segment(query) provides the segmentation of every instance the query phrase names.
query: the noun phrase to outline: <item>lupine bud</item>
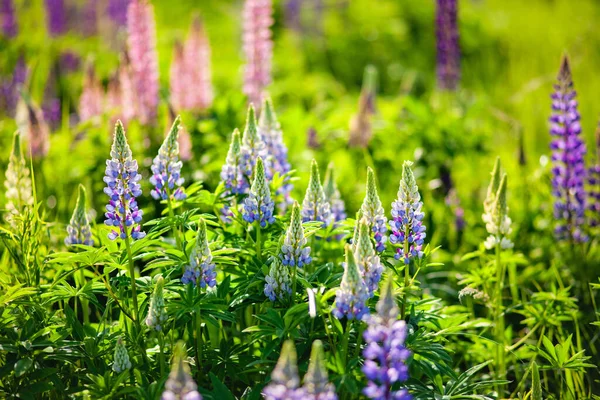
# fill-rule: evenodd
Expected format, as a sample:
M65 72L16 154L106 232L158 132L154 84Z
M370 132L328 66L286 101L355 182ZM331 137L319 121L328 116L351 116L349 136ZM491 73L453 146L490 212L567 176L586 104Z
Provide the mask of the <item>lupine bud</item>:
M17 35L18 29L17 20L14 7L13 0L0 0L0 23L2 32L7 38L11 38Z
M142 177L138 172L138 162L132 158L132 153L127 141L122 123L117 121L111 152L111 159L106 160L106 170L104 181L108 186L103 190L110 198L105 215L105 225L119 227L119 232L112 230L108 236L112 241L118 237L125 239L128 235L135 240L145 237L145 232L141 231L141 224L143 212L139 210L136 198L142 194L140 183Z
M322 342L319 340L315 340L312 345L309 367L304 377L304 383L303 387L306 392L307 398L314 400L337 400L337 396L335 392L335 388L333 384L329 383L327 370Z
M187 354L184 341L179 341L176 345L174 352L171 371L165 385L165 389L161 396L161 400L202 400L202 397L198 391L197 385L192 378L189 366L186 362Z
M584 186L586 172L584 157L586 153L586 147L584 142L581 138L580 116L570 68L568 58L564 56L557 80L559 81L554 86L555 91L552 95L552 114L550 118L551 134L554 138L551 143L553 169L552 192L555 197L554 216L557 221L555 233L557 239L578 242L584 242L589 239L583 231L585 222L586 194Z
M302 400L306 399L306 394L303 388L299 387L300 380L298 375L297 358L295 347L293 341L287 340L284 344L277 364L271 375L271 382L263 390L262 394L265 400Z
M359 234L360 228L360 223L363 219L363 214L361 209L359 209L356 215L355 225L354 227L353 236L351 241L352 251L355 252L358 241Z
M270 189L265 174L265 169L262 158L258 156L253 182L248 196L244 201L242 212L244 220L250 224L257 221L262 228L275 222L274 214L274 202L271 198Z
M371 119L375 112L375 99L377 87L377 69L373 66L369 65L365 69L362 88L359 100L358 113L352 119L350 123L350 130L349 145L353 147L367 148L372 136L372 126Z
M121 338L119 338L116 345L115 349L113 366L112 368L114 372L119 373L123 372L123 371L131 369L132 365L126 348Z
M487 223L491 217L495 200L495 196L497 192L500 183L501 175L501 170L502 172L500 157L497 157L491 174L492 178L488 187L486 197L483 204L484 208L484 213L482 216L484 223Z
M317 162L313 158L311 165L311 172L309 182L302 205L302 218L303 222L314 221L319 221L323 223L323 226L327 226L330 222L331 216L331 207L327 199L322 185L320 179L319 170Z
M86 210L86 191L84 186L80 184L78 190L78 196L76 206L67 229L68 236L64 239L67 246L78 244L83 244L89 246L93 246L94 242L93 242L91 229Z
M383 270L383 265L381 264L379 256L375 252L370 235L370 230L367 221L363 218L359 223L360 227L355 250L355 255L356 261L368 291L369 297L372 297L374 293L378 288Z
M190 255L190 260L186 268L182 278L182 284L188 284L199 285L201 288L212 287L216 286L216 274L215 265L212 260L212 254L208 244L206 224L203 218L198 221L198 230L194 247Z
M398 309L393 292L393 282L390 278L386 283L377 305L377 315L370 316L367 320L368 328L363 334L366 344L363 353L365 360L362 370L368 381L363 393L370 399L385 400L408 400L412 398L405 389L392 389L397 382L408 380L408 369L405 363L410 356L410 351L403 346L406 338L406 322L398 319Z
M403 165L402 177L396 201L392 204L392 219L390 223L392 230L392 234L390 237L390 242L399 246L396 250L395 259L403 259L404 263L408 264L413 257L423 257L422 248L426 234L426 228L423 224L424 212L421 210L423 205L413 173L411 169L412 162L406 160Z
M512 233L511 220L508 216L508 208L506 199L507 183L507 176L505 173L502 177L498 190L496 194L492 212L489 220L486 224L486 229L490 235L485 242L485 247L489 249L494 248L498 243L504 249L512 248L513 244L507 236Z
M48 154L50 145L50 129L44 117L42 110L33 103L27 94L22 93L17 109L15 118L19 129L26 139L28 143L28 153L30 157L37 159L45 157Z
M374 172L369 166L367 172L366 194L361 207L362 217L366 219L370 227L374 234L374 238L376 243L376 251L380 253L384 251L387 238L387 220L384 209L378 194Z
M270 163L266 162L268 158L268 154L266 146L262 137L258 129L257 123L255 115L254 107L250 105L248 112L245 130L243 132L239 163L240 169L248 186L250 185L254 177L254 172L257 158L261 157L266 164L267 178L271 178L270 172Z
M327 169L326 176L325 174L324 189L325 195L331 207L332 218L334 222L338 222L346 219L345 204L338 189L335 179L334 165L331 161Z
M310 264L312 260L310 256L311 248L306 245L307 241L304 235L304 229L302 225L300 208L297 202L294 202L291 217L290 224L287 229L283 245L282 246L280 255L283 265L293 267L303 268L305 265Z
M185 108L194 111L207 109L211 106L213 98L213 92L211 80L211 48L201 20L197 15L193 21L188 37L184 45L184 49L186 70L186 74L189 80L189 85L193 86L195 90L187 90L188 95Z
M153 164L151 168L153 176L149 179L154 188L150 193L154 199L161 199L166 200L170 196L177 200L184 200L186 197L185 191L181 186L184 182L184 178L181 177L181 173L182 163L179 159L179 147L178 138L180 127L180 119L178 116L173 123L169 133L162 144L157 155L153 160Z
M4 183L6 190L6 213L5 218L9 223L14 224L14 216L22 214L25 208L32 206L34 202L31 177L27 164L21 149L21 138L18 130L13 137L13 145L7 169L5 173L6 178Z
M265 279L266 283L264 289L264 293L271 301L275 301L277 299L282 300L291 294L291 282L287 265L283 265L281 259L276 256L273 260L269 273Z
M67 28L67 16L65 7L64 0L45 0L47 23L48 30L51 36L57 36L62 34L66 32Z
M351 320L353 319L362 320L369 312L366 302L369 297L368 290L362 278L361 273L357 264L353 253L350 246L347 244L345 249L346 257L345 268L340 287L336 293L335 306L333 310L333 314L336 318L341 319L345 317Z
M437 59L437 84L440 89L447 90L456 90L460 79L460 56L459 37L457 17L457 0L437 0L436 17Z
M167 320L168 318L165 307L165 303L163 293L164 278L161 276L158 277L150 302L147 316L145 320L146 325L151 329L155 329L157 331L161 331L163 325Z
M83 83L83 87L79 102L79 116L81 121L86 121L103 114L103 109L104 93L101 84L96 77L92 62L90 62L87 66L84 77Z
M595 164L590 167L588 171L588 183L590 188L588 194L588 207L591 213L590 226L593 228L600 226L600 122L596 131L596 159Z
M272 34L270 28L273 23L272 14L272 0L245 0L243 12L243 46L246 62L244 70L244 84L243 91L248 97L250 103L260 105L265 88L271 83L271 66L273 43L271 38Z

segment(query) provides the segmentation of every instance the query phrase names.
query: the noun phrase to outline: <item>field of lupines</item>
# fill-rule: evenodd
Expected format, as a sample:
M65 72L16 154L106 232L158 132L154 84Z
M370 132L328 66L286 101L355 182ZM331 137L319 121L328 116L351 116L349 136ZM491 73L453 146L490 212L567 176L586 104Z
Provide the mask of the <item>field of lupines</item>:
M599 105L600 8L594 0L568 1L441 0L426 2L393 0L206 0L199 2L151 0L0 0L0 159L4 174L0 231L0 398L43 399L413 399L600 399L600 128L596 129Z

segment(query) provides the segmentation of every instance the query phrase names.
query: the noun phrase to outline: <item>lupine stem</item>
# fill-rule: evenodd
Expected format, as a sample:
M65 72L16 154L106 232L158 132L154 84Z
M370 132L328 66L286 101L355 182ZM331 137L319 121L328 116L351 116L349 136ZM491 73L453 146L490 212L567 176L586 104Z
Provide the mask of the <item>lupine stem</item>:
M261 234L261 228L260 223L257 223L256 234L256 249L257 257L261 262L261 239L262 241Z
M166 187L167 199L167 204L170 218L173 219L175 218L174 211L172 205L171 195L168 186ZM180 250L182 246L182 244L179 229L176 224L177 223L173 222L172 227L173 233L176 240L177 246Z
M134 310L133 314L135 319L136 326L137 324L139 328L139 312L137 294L137 290L135 276L135 270L132 252L131 249L129 233L129 229L126 227L126 236L124 240L128 257L130 278L131 280L131 286L133 301L133 306Z
M405 264L404 288L403 300L401 308L401 319L404 320L406 313L406 306L408 298L408 289L410 281L409 272L409 264ZM409 246L408 238L409 234L409 227L406 223L405 232L404 248L403 254L404 252L404 258L403 262L408 258Z
M158 332L159 350L159 357L161 376L164 376L166 370L166 366L164 354L164 334L162 330Z
M496 268L497 276L495 302L494 306L495 314L496 339L497 343L497 379L506 379L505 360L505 348L504 343L505 339L504 332L504 317L502 313L502 295L504 280L504 267L501 262L501 248L499 242L496 246ZM501 383L497 385L498 396L503 398L504 387Z
M198 383L202 376L202 368L203 348L202 325L201 311L201 307L198 305L197 315L196 322L197 327L196 328L197 349L198 367ZM201 291L201 287L197 284L198 299L200 299Z

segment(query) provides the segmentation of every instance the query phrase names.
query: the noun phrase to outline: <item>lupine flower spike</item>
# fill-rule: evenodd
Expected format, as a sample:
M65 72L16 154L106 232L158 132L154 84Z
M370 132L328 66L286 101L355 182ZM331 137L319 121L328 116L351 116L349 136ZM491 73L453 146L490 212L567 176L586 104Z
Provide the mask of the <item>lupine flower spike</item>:
M392 203L392 219L390 223L392 230L392 234L390 238L390 242L399 246L396 250L395 259L403 259L404 263L408 264L413 257L423 257L422 248L426 234L426 228L423 224L424 212L421 210L423 205L413 173L411 169L412 162L406 160L403 165L402 177L399 188L397 200Z
M508 208L506 199L507 185L507 175L503 174L499 187L495 197L493 208L489 219L485 226L490 235L486 240L484 244L487 249L493 249L498 243L504 249L513 248L513 243L507 236L511 234L512 230L511 224L512 224L511 220L508 216Z
M408 400L412 398L405 389L392 389L397 383L408 379L408 369L405 363L410 356L410 351L403 346L407 335L405 320L398 320L399 312L393 292L393 282L390 278L386 283L377 305L377 314L368 318L368 328L363 334L366 344L363 353L365 360L362 370L368 381L363 393L370 399L385 400Z
M111 240L118 238L125 239L128 235L135 240L145 237L145 232L141 231L141 224L143 212L139 210L136 198L142 194L140 183L141 176L138 172L138 162L132 158L132 153L127 141L122 123L117 121L113 142L110 153L111 159L106 160L106 169L104 181L107 185L104 190L110 199L106 208L105 219L105 225L118 227L118 231L112 230L108 236Z
M28 153L32 158L37 159L43 158L48 154L50 145L50 129L44 116L44 112L36 105L32 101L30 97L25 93L21 93L21 98L18 104L15 118L21 134L26 138L28 145Z
M235 129L232 135L232 140L227 154L226 161L221 170L220 176L225 188L223 195L223 197L245 193L249 187L248 183L242 173L242 170L240 165L241 159L241 142L239 130ZM221 219L227 223L231 222L233 215L230 204L227 200L221 210Z
M12 224L14 223L14 217L23 213L26 208L33 205L34 201L30 172L22 152L21 145L21 137L18 131L13 135L13 145L7 169L5 175L6 178L4 183L6 190L6 214L5 219Z
M587 236L583 231L583 226L585 222L586 194L584 187L586 175L584 160L586 149L585 142L580 138L581 133L580 116L568 58L564 56L558 77L558 82L554 86L555 91L552 95L552 114L550 118L551 134L554 138L551 143L553 167L552 192L556 199L554 206L554 215L558 222L555 230L555 234L558 240L567 240L577 242L583 242L587 240Z
M591 213L590 227L595 228L600 226L600 122L596 131L596 159L595 164L590 167L588 171L588 183L590 188L588 194L588 207Z
M459 37L457 15L457 0L437 0L436 17L437 57L437 83L439 88L445 90L456 90L460 79L460 56Z
M212 104L213 96L213 92L211 80L211 51L210 44L200 17L194 16L189 34L184 46L186 69L190 79L189 83L194 86L194 90L187 90L188 94L186 109L193 110L203 110L208 108Z
M192 378L189 366L186 362L187 353L184 341L179 341L176 345L174 352L171 371L165 385L165 389L161 396L161 400L202 400L202 397L198 391L197 385Z
M113 366L112 368L114 372L119 373L123 372L123 371L131 369L132 365L126 348L123 342L122 338L118 338L115 349Z
M361 207L362 217L366 219L370 228L374 234L374 238L376 243L376 251L380 253L384 251L387 238L387 220L384 209L378 194L376 183L375 175L372 169L368 166L367 173L366 194Z
M87 121L103 114L104 103L104 93L101 84L97 78L95 72L92 61L87 63L84 76L82 92L79 101L79 116L81 121ZM115 104L110 104L111 108L115 106Z
M359 223L360 227L357 242L355 249L355 254L356 262L360 270L368 291L369 297L372 297L374 293L378 288L383 270L383 266L380 261L380 259L373 247L372 241L370 235L370 230L366 220L362 219Z
M363 218L363 214L361 209L359 209L356 215L356 217L352 240L351 241L352 251L355 252L358 241L358 239L360 228L360 223Z
M2 0L0 3L0 16L1 20L0 22L1 30L4 36L11 38L17 35L18 31L17 19L15 13L15 8L12 0Z
M334 222L338 222L346 219L345 204L338 189L335 179L335 168L332 161L328 166L327 171L325 177L324 185L324 189L325 195L331 207L332 218Z
M275 222L274 214L274 202L271 198L270 189L265 174L265 169L262 158L259 157L256 164L256 168L253 182L248 196L244 201L242 212L244 220L250 224L256 221L263 228Z
M297 267L302 268L308 264L310 264L312 260L310 256L311 248L307 245L307 241L304 235L304 229L302 225L301 214L300 208L297 202L294 202L291 217L290 224L287 229L283 245L282 244L280 257L284 266Z
M483 222L487 224L490 221L496 194L498 190L500 184L501 176L502 171L500 158L498 157L495 163L491 174L492 176L490 183L487 190L487 194L483 205L484 209L484 213L482 217Z
M254 177L255 167L258 157L261 157L265 163L265 169L267 178L271 179L270 172L270 164L268 161L268 152L265 144L258 129L257 120L256 120L254 107L252 105L249 107L245 129L243 133L240 154L240 159L239 166L247 185L249 185L245 187L249 187Z
M350 246L346 244L346 255L345 268L340 287L336 293L335 306L333 310L333 314L336 318L341 319L345 317L349 320L355 319L362 320L369 312L366 302L369 297L368 290L365 284L353 253Z
M165 322L166 322L168 317L166 311L164 298L163 294L164 280L163 276L159 276L151 298L147 316L145 322L148 327L157 331L161 331Z
M373 135L371 118L375 113L375 99L377 87L377 69L373 66L369 65L365 69L362 88L359 100L358 113L354 115L350 122L350 130L349 145L352 147L367 148Z
M91 229L86 210L86 191L84 186L80 184L78 190L78 196L76 206L67 229L68 236L64 239L67 246L81 244L89 246L93 246L94 242L93 242Z
M153 176L149 179L154 188L151 192L152 198L165 200L171 197L180 201L185 199L186 195L184 190L181 186L185 180L181 176L182 163L179 159L179 147L178 138L180 127L180 119L178 116L174 121L169 133L162 144L157 155L154 159L151 169Z
M260 105L265 88L271 83L271 64L273 43L271 37L272 36L270 28L273 22L272 15L272 0L246 0L244 4L243 15L243 47L246 60L246 64L244 70L244 84L243 91L248 97L250 103Z
M319 170L317 162L313 158L311 166L311 172L309 182L302 205L302 218L303 222L314 221L319 221L323 223L323 226L327 226L330 222L331 218L331 207L327 199L322 185L320 179Z
M209 287L214 287L216 284L216 274L215 265L212 260L212 254L209 247L207 236L206 224L203 218L198 221L198 230L195 242L195 244L190 256L190 261L186 268L181 281L185 284L191 284L198 285L202 288Z
M283 300L291 294L291 282L288 267L284 265L279 257L274 257L268 274L265 279L266 282L264 290L265 295L272 301L275 301L276 299Z
M306 392L307 398L314 400L337 400L337 396L335 392L335 388L333 384L329 383L327 370L322 342L319 340L315 340L312 345L309 367L304 377L304 382L303 387Z
M262 393L265 400L303 400L307 398L304 389L299 386L300 380L298 374L297 359L296 350L293 341L287 340L284 344L278 361L271 375L271 382L264 388Z
M64 33L67 29L67 13L65 7L64 0L45 0L47 20L47 24L48 30L51 36L58 36Z

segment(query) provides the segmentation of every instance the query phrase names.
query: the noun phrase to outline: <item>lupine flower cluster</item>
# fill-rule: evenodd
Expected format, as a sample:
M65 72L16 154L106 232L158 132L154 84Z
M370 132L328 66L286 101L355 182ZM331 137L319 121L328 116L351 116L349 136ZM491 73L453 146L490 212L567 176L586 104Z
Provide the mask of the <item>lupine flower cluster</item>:
M590 227L595 228L600 226L600 125L599 123L596 133L596 163L589 168L588 173L588 182L589 186L588 199L588 207L591 213Z
M354 147L367 148L372 137L372 126L371 119L375 112L375 99L377 87L377 69L373 66L367 66L364 73L363 84L359 100L358 113L350 120L349 146Z
M112 368L114 372L119 373L123 372L123 371L131 369L132 365L130 360L129 355L122 339L119 338L116 345L115 349L113 366Z
M345 204L338 189L335 179L334 165L332 161L328 166L327 171L325 176L324 187L325 196L331 207L331 216L334 223L345 220L347 216L345 210Z
M177 200L184 200L186 197L185 191L181 186L184 182L184 178L181 177L181 173L182 163L179 159L179 147L178 138L180 127L180 120L178 116L174 121L169 133L162 144L157 155L154 159L151 169L153 174L149 181L155 186L150 195L155 199L161 199L165 200L171 197Z
M67 229L68 236L64 239L67 246L81 244L89 246L93 246L94 242L93 242L90 224L86 211L86 191L84 186L79 184L78 195L76 206Z
M7 78L3 78L0 84L0 105L7 115L13 115L20 97L19 91L28 78L28 69L22 56L17 61L14 68L12 76Z
M363 351L365 361L362 370L368 381L363 393L370 399L385 400L408 400L412 398L405 389L393 389L397 383L408 379L408 369L405 363L411 353L404 345L407 333L405 320L398 320L399 312L393 292L393 281L389 279L377 304L377 314L368 317L368 328L363 334L366 345Z
M16 18L13 0L0 0L0 18L1 30L4 36L11 38L17 35L18 31L17 18Z
M64 0L45 0L46 11L48 32L49 32L51 36L58 36L66 32L67 28L67 14L64 2Z
M136 198L142 194L140 183L141 176L138 172L138 162L132 158L132 153L126 138L123 124L119 120L116 125L113 143L111 149L111 159L106 160L106 169L104 181L108 186L103 190L110 198L107 208L105 225L119 227L118 231L112 230L108 236L112 241L118 237L125 239L129 236L134 239L142 239L146 234L141 229L141 223L143 212L139 210Z
M316 400L337 400L337 397L334 385L329 382L322 342L319 340L315 340L312 345L309 366L304 378L304 382L303 386L306 393L307 399Z
M313 158L311 166L311 170L309 182L302 205L302 222L315 221L323 222L323 226L328 226L331 221L331 207L327 199L322 185L320 179L319 170L317 162Z
M236 128L233 133L229 149L227 154L226 161L221 170L220 176L226 190L226 194L240 194L245 193L249 186L247 182L242 175L240 166L241 152L241 142L239 130Z
M484 212L482 216L482 219L484 223L490 222L494 204L500 183L501 177L502 172L501 161L499 157L497 157L491 174L491 179L487 189L486 197L483 204Z
M246 62L244 73L244 84L243 91L247 95L250 102L260 106L265 88L271 83L271 65L273 44L271 37L272 36L270 28L273 22L272 15L272 0L245 0L243 12L243 46Z
M105 107L104 104L104 93L100 82L96 77L93 65L90 61L87 66L84 76L82 92L79 101L79 116L81 121L86 121L98 116L102 115Z
M157 280L155 288L151 297L147 315L145 322L148 327L157 331L161 331L164 323L166 322L168 318L165 307L164 295L163 294L164 279L161 275Z
M508 208L506 199L507 185L507 176L505 173L501 178L491 211L486 222L486 229L490 235L486 240L484 244L487 249L491 249L499 244L502 249L512 248L514 245L510 239L507 236L511 234L512 230L512 222L508 215Z
M290 224L287 229L281 251L280 255L283 265L293 267L297 267L302 268L313 261L310 256L311 248L307 245L307 241L304 235L304 229L302 225L300 208L297 202L294 202L291 217Z
M256 221L263 228L275 222L274 214L274 202L271 198L270 189L265 174L265 169L262 158L259 157L256 163L254 178L249 194L244 201L242 212L243 219L250 224Z
M306 399L306 394L304 390L300 385L300 379L298 373L296 349L292 340L287 340L283 345L279 359L271 375L271 382L263 390L262 394L265 400L302 400Z
M372 297L374 293L378 288L383 270L383 265L381 264L379 256L377 255L372 243L369 226L366 220L364 218L357 222L358 236L354 249L356 262L358 266L368 291L369 297Z
M279 257L274 257L268 274L265 278L266 283L264 289L265 295L272 301L284 299L291 294L292 290L288 267L284 265Z
M402 177L400 183L397 200L392 203L392 219L390 223L392 230L392 234L390 237L390 242L399 246L396 250L396 259L403 259L405 264L409 264L411 258L416 257L422 258L422 248L426 234L426 228L423 224L424 212L421 210L423 205L413 173L411 169L412 162L406 160L403 165Z
M256 163L258 158L262 158L265 168L266 176L269 180L271 177L271 167L268 158L268 151L264 141L258 128L254 107L251 105L248 111L246 126L243 133L240 152L239 167L244 179L249 187L254 177Z
M189 263L186 267L182 279L183 284L191 284L199 286L203 288L216 286L216 272L211 251L208 244L206 224L204 220L200 219L198 223L198 230L194 247L191 253Z
M35 105L26 93L22 93L17 109L15 118L21 134L26 138L28 146L28 152L29 156L35 159L39 159L44 157L48 154L50 145L50 129L45 119L44 114L40 108Z
M30 172L22 152L21 145L21 138L19 132L15 132L13 139L13 145L7 169L5 173L6 178L4 184L6 191L5 195L6 199L6 214L5 219L10 223L14 225L14 217L23 213L25 208L33 205L34 201Z
M350 246L346 244L345 253L345 259L344 272L340 288L336 291L335 306L333 310L333 314L336 318L341 319L345 317L349 320L355 319L362 320L369 312L366 302L369 297L369 293L362 276Z
M191 375L189 366L186 362L187 353L184 342L180 341L176 345L174 352L173 360L170 374L168 379L165 384L165 389L161 396L161 400L202 400L202 397L198 391L197 385L194 381Z
M457 0L437 0L436 17L436 29L437 65L436 70L438 88L446 90L456 90L460 79L460 56L459 37L457 17Z
M587 238L581 227L585 223L586 193L584 187L586 173L584 159L586 152L585 144L580 136L581 132L580 117L568 58L564 56L558 76L558 81L554 86L555 91L552 95L552 114L550 118L550 133L554 138L551 143L553 167L552 192L556 199L554 206L554 215L558 222L555 232L557 240L567 240L575 242L585 242Z
M120 113L123 120L127 122L133 120L139 114L138 109L139 108L135 83L133 79L133 71L129 57L126 52L122 56L120 65L118 71L118 80L120 88L120 103L118 103Z
M378 194L374 171L369 167L367 170L366 194L361 207L362 218L365 218L374 234L374 238L376 243L376 251L380 253L385 249L385 244L387 240L387 220L384 209Z

